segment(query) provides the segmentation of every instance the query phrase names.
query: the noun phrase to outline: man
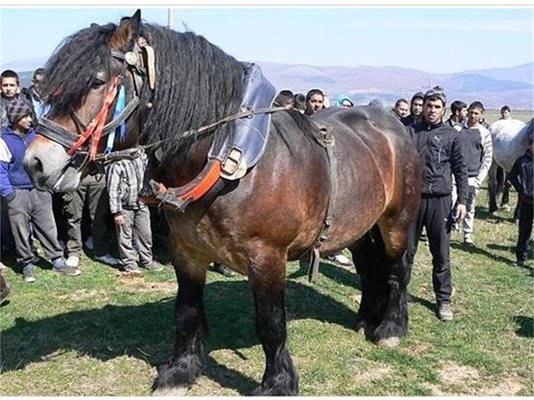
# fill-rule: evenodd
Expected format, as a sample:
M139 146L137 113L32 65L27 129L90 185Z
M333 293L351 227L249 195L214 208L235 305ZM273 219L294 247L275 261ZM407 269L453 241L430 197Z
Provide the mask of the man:
M335 106L337 107L346 108L350 108L354 106L354 104L352 100L348 96L344 95L339 95L337 99L336 98L336 102Z
M465 127L460 132L460 139L465 159L466 159L468 176L468 191L467 214L463 222L464 243L473 247L474 242L472 237L473 233L476 199L477 195L482 183L486 177L491 166L493 150L491 133L479 123L484 114L485 110L481 102L475 101L469 105ZM453 190L453 203L456 201L455 190Z
M283 90L279 92L279 93L276 97L273 103L274 106L279 107L284 107L288 109L293 109L294 105L294 94L289 90Z
M424 94L421 92L417 92L412 96L410 104L410 114L400 120L406 126L412 126L422 121L423 116L423 104Z
M534 216L534 160L534 138L532 134L529 137L529 146L524 155L517 159L509 175L511 182L519 195L519 214L518 235L516 249L516 264L520 266L525 266L528 254L528 244L532 231Z
M409 106L407 101L403 98L397 100L392 110L394 115L400 120L408 116L409 112Z
M449 118L446 123L455 129L460 132L464 125L467 115L467 104L459 100L455 100L451 105L451 114L450 118Z
M500 119L511 119L511 110L509 106L508 105L504 105L500 110Z
M67 265L78 268L82 249L82 220L84 213L84 207L87 206L89 219L88 222L91 228L93 248L92 249L95 260L111 266L119 265L119 261L108 253L108 243L106 227L109 214L108 196L106 190L106 179L104 174L98 170L93 164L88 164L89 172L81 180L77 189L63 194L63 213L66 220L66 224L67 230L66 234Z
M19 75L15 71L11 70L4 70L0 75L0 120L1 130L9 125L6 109L7 105L18 98L21 91Z
M311 115L321 110L325 107L324 103L325 99L324 93L318 89L312 89L307 93L306 98L306 106L305 115Z
M456 177L458 191L458 204L456 212L456 218L463 219L466 213L467 183L467 169L458 134L453 128L443 122L443 117L445 113L446 99L445 94L440 90L435 88L427 92L424 97L423 116L423 121L412 127L408 127L419 153L422 169L422 196L419 214L409 231L406 256L409 270L408 279L409 279L422 227L426 228L433 266L432 277L437 306L437 314L441 321L449 321L453 319L451 304L452 283L451 283L449 223L451 208L452 173Z
M46 110L45 106L43 104L43 100L41 97L41 90L42 84L44 77L44 68L37 68L34 72L31 86L27 89L22 89L22 94L28 101L32 106L34 113L35 123L45 114Z
M36 132L32 129L32 109L28 104L16 98L8 104L6 109L9 125L2 132L2 139L5 144L4 150L0 156L0 183L1 195L7 202L9 220L13 234L17 256L17 262L22 266L22 270L25 281L30 283L35 281L35 267L34 263L35 256L32 251L30 239L30 221L34 227L33 232L42 244L46 255L53 265L53 271L68 276L76 276L81 273L78 269L66 266L62 250L57 239L57 230L53 216L51 194L34 189L29 177L25 171L22 163L27 147L34 137Z

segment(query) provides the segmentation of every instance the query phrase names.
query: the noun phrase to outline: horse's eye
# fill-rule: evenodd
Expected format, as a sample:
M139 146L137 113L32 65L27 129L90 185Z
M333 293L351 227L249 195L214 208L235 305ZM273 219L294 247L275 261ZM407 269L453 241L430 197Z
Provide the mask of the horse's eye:
M97 89L104 85L105 85L105 81L99 79L95 79L92 84L91 87L93 89Z

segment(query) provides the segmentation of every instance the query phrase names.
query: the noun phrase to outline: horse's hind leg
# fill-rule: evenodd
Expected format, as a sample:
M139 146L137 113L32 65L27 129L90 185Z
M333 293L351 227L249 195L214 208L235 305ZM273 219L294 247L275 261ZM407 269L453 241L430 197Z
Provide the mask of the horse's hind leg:
M374 341L380 344L392 346L398 344L399 339L407 335L408 331L407 288L409 276L408 266L404 255L406 250L408 231L405 220L401 221L397 218L392 217L379 222L380 231L384 246L384 253L386 273L384 285L385 293L382 320L374 332Z
M350 247L357 272L360 277L362 289L362 295L356 323L356 330L363 330L367 338L372 339L372 334L381 321L384 307L384 300L386 295L384 282L386 278L386 270L384 267L384 258L383 243L377 226L375 226L363 237L354 245Z
M286 339L287 335L286 326L285 299L285 259L278 255L270 255L265 252L254 257L249 268L249 281L253 291L256 314L256 329L266 357L266 366L261 385L253 391L251 395L274 396L298 395L298 377L286 346Z
M203 360L203 337L206 330L206 321L204 312L203 297L206 275L206 270L194 267L185 263L175 261L174 263L179 285L175 308L176 337L172 357L168 362L159 368L157 380L154 385L155 389L154 395L183 395L186 389L190 387L202 372Z

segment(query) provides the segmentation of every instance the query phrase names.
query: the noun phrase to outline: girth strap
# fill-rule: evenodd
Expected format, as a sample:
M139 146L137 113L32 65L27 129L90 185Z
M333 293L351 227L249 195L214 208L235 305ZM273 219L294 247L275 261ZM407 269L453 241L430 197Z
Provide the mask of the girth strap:
M149 184L153 192L147 196L143 196L144 202L149 205L155 205L172 210L183 212L190 203L199 199L211 189L219 179L221 175L221 162L216 159L211 159L205 166L198 176L186 185L176 188L166 188L163 184L151 179Z
M336 169L337 165L337 161L334 155L333 148L335 141L333 136L326 127L320 127L320 131L322 135L322 141L321 145L325 147L328 160L328 164L330 175L330 190L326 215L320 232L310 252L310 258L308 270L308 278L311 283L315 282L318 276L320 259L320 249L322 245L327 239L332 222L338 183Z

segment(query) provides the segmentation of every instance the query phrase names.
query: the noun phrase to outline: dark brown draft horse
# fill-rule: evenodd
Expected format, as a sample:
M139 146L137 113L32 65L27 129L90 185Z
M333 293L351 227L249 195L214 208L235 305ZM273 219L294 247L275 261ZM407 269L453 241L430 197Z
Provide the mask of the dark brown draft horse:
M402 261L406 243L406 231L419 206L420 170L417 154L404 128L382 107L360 107L349 110L327 109L310 118L293 111L273 112L267 146L260 162L241 179L232 181L220 179L215 189L187 207L185 212L165 211L170 228L169 245L179 285L175 311L176 334L173 352L169 362L159 368L155 389L159 394L176 389L183 393L201 375L203 364L203 341L206 330L203 296L208 265L214 261L225 263L248 278L255 302L257 333L265 353L266 365L261 384L252 393L258 395L294 395L298 393L298 377L286 346L285 277L287 260L295 260L312 247L322 229L330 200L331 178L327 153L318 143L319 125L325 125L335 138L334 150L337 179L332 222L328 237L321 247L321 255L327 255L347 247L351 250L362 284L362 298L355 326L376 343L396 344L408 331L406 267ZM167 187L180 187L193 180L207 163L207 152L213 142L230 136L229 124L184 138L183 132L213 123L238 112L242 99L243 65L201 37L191 33L181 33L141 22L139 10L133 17L123 19L119 25L91 26L67 38L48 62L45 90L51 108L47 117L38 127L39 134L27 152L25 165L37 188L63 192L75 188L83 171L83 153L72 150L78 135L112 120L119 84L126 92L126 107L135 102L126 118L126 138L119 144L123 148L165 141L153 157L154 176ZM153 50L153 66L147 51L138 49L147 42ZM144 71L132 53L145 57ZM91 148L101 153L105 137Z

